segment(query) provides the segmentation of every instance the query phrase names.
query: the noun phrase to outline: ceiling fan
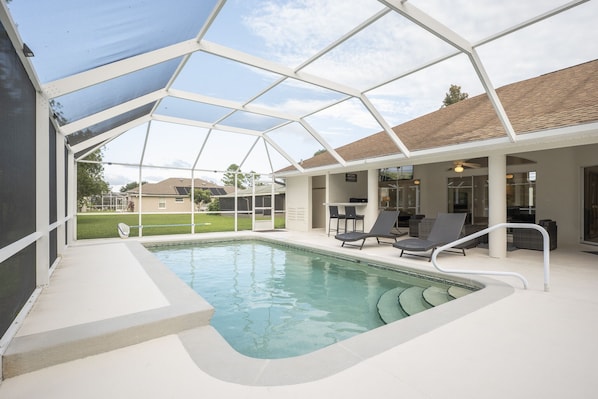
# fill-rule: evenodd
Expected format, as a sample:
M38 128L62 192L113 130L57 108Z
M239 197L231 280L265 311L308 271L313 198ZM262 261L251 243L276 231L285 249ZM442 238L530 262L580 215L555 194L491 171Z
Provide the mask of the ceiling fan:
M463 172L465 168L471 168L469 169L475 168L479 168L481 165L477 163L470 162L464 161L460 160L462 161L454 161L453 163L453 167L448 169L448 171L453 171L459 173Z

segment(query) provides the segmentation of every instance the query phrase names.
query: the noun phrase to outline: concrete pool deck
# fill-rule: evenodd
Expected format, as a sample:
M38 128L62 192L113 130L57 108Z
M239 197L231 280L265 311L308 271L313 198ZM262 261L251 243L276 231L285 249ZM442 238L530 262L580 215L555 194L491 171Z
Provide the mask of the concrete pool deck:
M337 354L327 353L316 362L294 370L303 378L277 385L275 376L264 386L252 384L271 370L284 369L272 366L274 361L249 362L247 382L239 382L238 377L216 378L214 370L207 370L200 360L237 374L239 364L230 364L219 342L210 340L217 336L206 323L212 308L183 285L150 266L156 260L128 243L225 237L231 234L201 234L194 236L150 237L141 239L81 241L67 248L51 279L20 328L5 354L6 358L32 346L63 349L29 353L29 366L0 383L0 398L107 398L221 397L260 398L303 398L307 396L358 398L380 394L411 398L466 398L593 397L598 389L594 363L598 356L598 256L583 252L597 249L586 245L551 251L551 292L543 292L542 252L526 250L510 251L506 259L491 259L483 248L468 250L466 257L449 254L439 256L440 265L453 268L507 270L521 272L531 283L527 290L521 289L521 282L512 278L493 278L513 286L512 294L439 325L435 325L404 339L388 334L376 340L388 346L373 354L353 353L362 359L330 374L325 371ZM373 239L367 242L362 251L352 248L340 248L340 242L320 231L308 233L282 232L232 234L238 237L252 235L287 241L429 271L433 269L430 263L418 258L398 257L399 251L388 245L377 245ZM84 337L77 347L51 346L73 338ZM62 352L54 365L44 363ZM13 373L9 360L4 366L4 372ZM113 330L125 332L115 337ZM169 321L155 324L156 319Z

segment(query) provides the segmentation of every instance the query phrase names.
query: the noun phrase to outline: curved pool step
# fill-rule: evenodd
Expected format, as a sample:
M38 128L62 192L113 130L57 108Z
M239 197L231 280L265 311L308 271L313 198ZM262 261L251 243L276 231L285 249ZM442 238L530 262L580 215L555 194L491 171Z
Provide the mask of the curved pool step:
M383 322L387 324L403 318L408 316L401 308L399 305L398 300L399 295L405 290L405 287L396 287L385 292L379 299L377 306L379 315Z
M425 301L433 307L441 305L454 299L448 292L447 288L442 288L435 286L430 286L423 291L423 297Z
M433 306L426 302L423 296L424 288L420 287L413 286L404 290L399 296L399 303L404 312L411 316L412 315L423 311L429 309Z
M465 288L457 286L450 286L448 289L448 293L452 298L456 299L466 295L472 292L472 290Z

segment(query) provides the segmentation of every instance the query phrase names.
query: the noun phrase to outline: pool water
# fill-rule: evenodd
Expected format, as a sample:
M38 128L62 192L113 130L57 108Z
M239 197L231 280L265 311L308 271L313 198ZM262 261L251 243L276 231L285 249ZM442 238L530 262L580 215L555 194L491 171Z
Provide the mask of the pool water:
M282 358L305 354L378 327L384 324L378 313L377 304L382 294L397 287L430 286L430 281L387 269L379 268L310 251L262 241L243 240L200 244L169 245L147 248L216 309L211 323L233 348L244 355L256 358Z

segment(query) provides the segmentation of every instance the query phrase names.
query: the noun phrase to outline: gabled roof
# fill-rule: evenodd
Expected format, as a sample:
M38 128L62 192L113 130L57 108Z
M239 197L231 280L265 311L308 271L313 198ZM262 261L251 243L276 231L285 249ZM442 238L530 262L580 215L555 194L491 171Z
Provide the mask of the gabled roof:
M255 186L255 189L251 187L244 189L238 190L236 196L241 197L251 196L255 193L256 196L264 196L271 195L272 191L272 185L270 184L261 185ZM282 194L286 193L286 187L279 184L275 184L274 191L275 195ZM234 192L230 192L224 195L221 195L221 197L232 197L235 195Z
M517 134L523 134L562 127L579 125L598 121L598 59L586 63L501 87L496 91ZM429 149L504 137L504 130L486 94L482 94L462 101L394 127L392 131L413 151ZM385 132L380 132L336 149L341 156L348 161L359 160L400 154L399 150ZM327 152L315 156L302 162L302 167L306 169L335 164L336 160ZM281 171L294 170L291 166Z
M157 183L146 183L142 185L142 195L149 196L169 196L186 197L189 195L191 188L191 179L187 178L169 178ZM214 183L197 178L198 179L194 179L194 187L197 189L206 189L212 192L213 195L223 195L234 191L234 187L227 186L227 187L218 185ZM128 191L129 194L138 194L139 190L136 188Z

